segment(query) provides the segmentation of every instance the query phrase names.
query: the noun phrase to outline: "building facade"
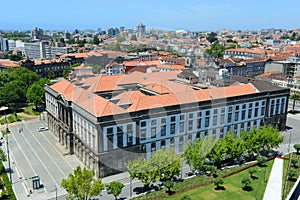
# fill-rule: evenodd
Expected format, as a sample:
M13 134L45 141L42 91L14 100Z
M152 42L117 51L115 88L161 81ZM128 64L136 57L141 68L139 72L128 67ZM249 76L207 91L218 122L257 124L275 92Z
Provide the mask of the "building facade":
M277 87L267 82L236 78L235 86L202 89L194 85L189 85L185 80L177 78L178 72L160 72L149 74L135 72L129 75L99 76L86 79L79 83L72 83L65 80L45 87L46 93L46 104L48 115L48 125L50 129L70 154L74 154L89 168L95 170L97 176L102 177L126 170L125 165L128 161L139 157L149 158L152 152L162 148L173 147L177 153L182 153L184 145L193 140L210 135L214 138L223 138L229 130L239 137L242 130L250 131L251 128L263 125L273 125L281 129L285 129L289 93L289 89Z

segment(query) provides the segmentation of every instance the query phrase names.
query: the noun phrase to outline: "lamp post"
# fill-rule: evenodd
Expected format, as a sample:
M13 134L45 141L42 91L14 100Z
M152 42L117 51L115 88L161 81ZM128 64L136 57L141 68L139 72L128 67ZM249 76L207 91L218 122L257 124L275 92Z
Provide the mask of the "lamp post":
M7 148L7 152L8 160L9 170L10 182L12 183L11 169L10 160L9 147L8 136L6 135Z
M291 131L288 133L290 133L289 135L289 139L288 150L288 154L290 150L291 138Z

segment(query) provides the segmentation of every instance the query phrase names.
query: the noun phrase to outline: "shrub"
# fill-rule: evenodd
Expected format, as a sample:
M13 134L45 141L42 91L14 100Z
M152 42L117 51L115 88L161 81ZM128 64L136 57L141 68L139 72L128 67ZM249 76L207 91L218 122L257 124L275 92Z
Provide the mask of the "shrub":
M292 158L291 161L292 167L296 168L297 166L298 168L298 159L296 158Z
M265 161L266 163L266 159L267 160L265 156L258 156L257 159L258 165L261 166L262 166Z
M290 169L288 172L288 178L290 181L294 181L295 179L295 177L297 173L295 169Z
M214 184L216 187L216 189L219 189L220 188L223 183L224 185L224 180L221 178L217 178L214 180Z
M184 195L181 199L182 200L192 200L188 195Z

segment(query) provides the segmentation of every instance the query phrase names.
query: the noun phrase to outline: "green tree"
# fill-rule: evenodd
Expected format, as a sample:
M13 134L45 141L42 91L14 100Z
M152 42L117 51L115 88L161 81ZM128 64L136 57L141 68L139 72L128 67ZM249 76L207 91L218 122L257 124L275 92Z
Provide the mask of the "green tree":
M245 151L245 153L249 155L251 159L255 154L259 154L262 150L263 148L261 144L261 140L257 131L256 127L253 128L249 131L251 132L242 131L241 134L241 139L243 140Z
M3 106L15 106L20 103L25 102L26 102L26 86L23 81L17 80L13 80L13 81L6 83L0 92L0 105Z
M119 182L114 181L110 183L107 187L107 189L108 193L114 195L115 199L117 199L117 198L121 193L124 186L124 184L120 182Z
M38 106L44 104L45 102L45 92L44 88L45 84L49 83L49 80L44 78L42 78L38 81L36 82L31 85L28 89L26 94L27 100L27 101L35 104L36 110Z
M257 160L259 166L260 166L264 165L262 164L266 162L266 157L264 156L258 156L256 160Z
M187 164L191 167L192 171L196 171L194 170L200 171L203 169L203 165L206 158L214 147L216 143L216 141L212 139L212 137L206 138L208 137L204 137L204 138L196 140L193 142L184 147L184 152L182 155L186 163Z
M295 112L295 105L296 101L299 101L300 99L300 95L294 92L295 93L291 94L289 98L292 100L293 100L292 112Z
M300 148L300 144L295 144L294 146L295 150L296 148L297 154L299 154Z
M63 77L66 78L68 77L73 68L74 68L81 65L80 63L76 63L70 66L66 69L63 71Z
M180 155L174 153L174 148L170 148L166 149L160 149L152 154L150 160L150 165L151 165L153 169L155 169L157 174L157 178L161 179L170 180L180 173L181 166L180 161Z
M261 126L259 130L257 132L261 145L266 152L270 152L273 148L278 148L280 143L282 143L284 139L282 135L280 134L279 130L275 127L270 126L266 127L267 126Z
M8 60L9 59L13 61L19 61L23 59L24 58L20 55L14 54L9 54L8 56Z
M222 58L224 54L225 48L224 46L219 43L219 41L217 41L212 44L210 49L205 50L205 52L211 56L211 57L216 58Z
M86 200L91 197L99 195L102 191L104 187L102 183L102 179L95 179L94 176L94 172L93 170L89 170L85 168L81 169L80 165L74 170L74 174L69 174L68 178L62 180L61 184L64 189L68 192L67 199L73 199Z
M239 160L240 157L245 153L245 149L243 140L242 140L234 134L230 132L229 131L226 135L222 144L224 145L225 154L230 158L232 162Z
M167 192L170 193L171 193L171 188L173 188L174 184L174 182L172 181L167 181L163 182L163 185L167 188Z
M214 181L214 185L217 187L215 188L216 190L220 189L221 185L225 184L224 183L224 180L221 178L216 178Z
M211 34L210 32L206 38L210 43L212 43L216 41L217 40L216 36L218 35L214 32L211 32Z
M224 158L226 154L225 150L227 149L223 148L226 146L222 143L224 143L224 139L223 138L219 138L216 144L212 149L208 156L208 160L209 158L214 164L215 166L216 164L217 168L221 168L221 164L224 159Z
M294 168L298 167L298 159L296 158L292 158L291 161L292 167Z
M288 178L290 181L294 181L297 174L297 171L294 169L290 169L288 172Z
M256 168L252 167L253 168L249 169L249 173L251 178L253 179L255 176L253 175L257 172Z
M242 178L241 183L245 186L243 187L246 191L247 188L252 187L250 186L252 182L250 177L248 176L246 176Z

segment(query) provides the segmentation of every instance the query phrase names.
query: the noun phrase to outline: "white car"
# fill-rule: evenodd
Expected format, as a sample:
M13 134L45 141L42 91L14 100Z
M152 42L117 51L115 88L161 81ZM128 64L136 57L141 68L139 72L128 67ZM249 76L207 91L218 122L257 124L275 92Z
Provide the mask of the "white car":
M38 127L38 132L44 131L48 130L48 127Z

